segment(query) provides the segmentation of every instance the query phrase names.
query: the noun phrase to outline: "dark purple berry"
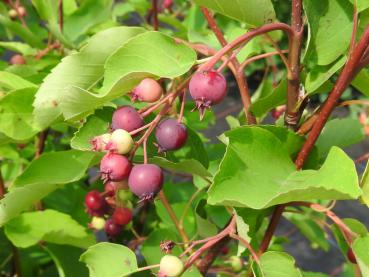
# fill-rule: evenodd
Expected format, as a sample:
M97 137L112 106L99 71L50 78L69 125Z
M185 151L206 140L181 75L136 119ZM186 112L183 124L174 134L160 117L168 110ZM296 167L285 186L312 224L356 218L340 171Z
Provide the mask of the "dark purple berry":
M199 109L201 118L202 118L206 109L222 101L225 96L226 96L227 86L226 80L223 75L216 71L199 71L194 74L190 81L189 85L189 89L191 96L196 102L196 107Z
M129 176L128 183L131 191L136 195L142 200L152 200L161 189L163 182L163 174L161 168L156 165L152 164L140 164L142 165L137 165L133 167L131 172Z
M88 192L85 197L85 204L87 208L93 211L98 211L104 208L105 202L104 198L101 196L100 192L96 190L91 190L93 191Z
M132 167L131 164L128 159L124 156L118 154L112 153L107 153L102 159L100 165L100 170L102 175L102 179L105 181L121 181L126 178L128 177Z
M113 130L120 129L127 130L125 131L130 132L139 128L143 126L144 122L142 117L133 107L129 106L122 106L113 113L112 120L112 124L111 126Z
M112 216L113 221L117 224L122 225L127 225L132 219L132 212L129 208L123 207L119 207L117 208L116 208Z
M350 262L354 264L357 264L357 261L353 251L352 248L349 248L347 252L347 257Z
M187 137L187 130L185 126L174 119L168 118L159 123L155 133L156 138L161 151L176 150L182 147L186 143Z
M110 218L106 220L105 226L104 228L106 233L111 237L116 237L122 230L122 226L118 224L117 224L113 221L114 220Z

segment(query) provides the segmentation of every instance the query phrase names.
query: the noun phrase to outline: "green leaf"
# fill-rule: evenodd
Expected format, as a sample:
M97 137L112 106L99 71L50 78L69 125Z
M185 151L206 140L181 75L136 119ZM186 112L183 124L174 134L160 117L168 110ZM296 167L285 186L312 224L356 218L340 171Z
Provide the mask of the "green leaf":
M305 87L306 93L310 95L319 91L316 91L328 80L338 71L342 68L346 61L346 56L343 56L340 58L332 64L330 65L321 66L317 65L314 67L309 71L305 80Z
M105 65L104 83L100 94L92 93L77 86L71 88L65 92L62 105L63 114L66 119L76 119L104 104L128 92L138 84L144 77L150 77L175 78L187 72L196 61L196 53L190 48L183 44L176 43L173 38L157 32L146 32L135 37L130 40L109 57Z
M75 150L64 151L44 154L38 159L33 161L27 168L15 181L11 189L0 202L0 226L16 216L23 211L27 209L33 204L55 190L59 188L64 184L69 183L82 178L90 163L94 157L94 153L76 151Z
M364 276L369 276L369 251L368 253L369 245L369 237L368 235L366 236L361 238L357 238L354 242L352 246L352 249L354 253L361 272L363 277Z
M356 1L357 1L357 8L358 12L360 12L364 10L369 8L369 2L365 0L350 0L350 1L353 5L355 2Z
M315 62L319 65L326 65L330 64L347 51L350 41L353 25L352 21L353 7L347 0L331 0L327 1L315 0L304 0L303 2L309 25L309 32L310 38L307 52L305 56L305 60L310 60Z
M191 159L189 160L183 160L179 162L176 163L169 161L162 157L152 157L154 158L150 158L150 162L156 164L161 167L170 171L186 173L193 175L197 175L204 178L212 177L212 176L203 166L199 161Z
M356 76L354 80L352 81L352 85L358 90L366 96L369 97L369 85L368 87L369 79L369 73L367 69L365 68L363 68Z
M0 127L1 131L7 136L15 140L26 140L31 138L41 130L35 126L32 103L37 89L34 88L26 88L13 91L9 93L0 99Z
M323 166L318 170L312 170L296 171L288 151L281 140L275 135L263 128L246 126L226 132L225 135L229 141L226 152L212 185L209 190L208 203L212 205L227 205L239 207L249 207L255 209L261 209L278 204L294 201L304 201L316 199L355 199L361 194L353 161L349 159L343 151L336 147L332 148Z
M361 197L361 202L362 202L369 207L369 161L368 161L365 169L360 182L360 185L363 191L363 195Z
M357 119L350 118L346 118L340 119L339 118L328 121L323 130L316 143L320 157L324 157L329 151L332 146L337 146L343 148L357 143L363 140L365 136L364 133L363 127Z
M185 150L189 149L188 153L185 155L186 159L194 159L198 161L202 164L204 168L208 168L209 164L209 160L207 152L206 152L204 144L199 136L197 132L187 126L187 129L188 137L183 149Z
M64 245L62 246L54 244L49 243L43 247L50 255L54 262L60 277L77 276L87 276L88 274L87 269L82 263L78 262L79 258L83 251L82 249L70 246Z
M253 264L253 269L256 277L302 277L300 270L295 267L295 262L293 258L289 255L283 252L270 251L263 254L260 258L260 266L259 268L255 262Z
M199 5L204 6L229 17L248 24L251 27L256 27L268 23L275 21L276 17L272 2L269 0L261 0L257 1L251 0L236 1L218 0L194 0L195 3Z
M88 234L85 227L82 226L68 215L54 210L43 210L45 211L40 211L24 213L17 217L6 223L5 228L5 233L15 246L25 248L29 247L36 244L41 241L49 242L57 244L65 244L79 247L86 248L94 244L95 240L92 234Z
M77 86L81 88L89 89L95 85L104 76L104 64L109 55L113 52L129 39L146 30L136 27L116 27L101 32L92 37L89 41L87 45L82 48L80 52L72 54L64 58L52 71L44 80L36 95L36 98L34 103L36 120L43 129L48 126L61 116L61 112L60 105L66 91L72 86ZM79 103L79 108L83 107L83 103Z
M242 217L237 215L236 219L237 227L237 232L238 236L239 236L246 241L250 243L251 239L248 234L249 230L249 228L248 224L245 223ZM239 242L238 241L238 245L237 256L240 256L246 249L246 248L243 243Z
M134 253L128 248L122 245L105 242L102 242L90 247L89 247L87 251L80 256L80 261L86 264L89 270L89 276L92 277L119 277L126 276L138 270L136 257Z
M78 150L87 151L91 151L91 145L90 140L94 137L108 132L114 109L108 107L101 110L97 110L93 115L89 116L83 126L81 126L77 132L76 132L71 140L71 147Z
M17 75L10 72L4 71L0 71L0 86L6 89L10 90L14 90L32 87L37 87L36 85L22 78Z
M1 41L0 43L0 47L16 52L20 53L26 56L32 56L37 54L37 50L25 43L12 41ZM1 77L0 79L2 79Z

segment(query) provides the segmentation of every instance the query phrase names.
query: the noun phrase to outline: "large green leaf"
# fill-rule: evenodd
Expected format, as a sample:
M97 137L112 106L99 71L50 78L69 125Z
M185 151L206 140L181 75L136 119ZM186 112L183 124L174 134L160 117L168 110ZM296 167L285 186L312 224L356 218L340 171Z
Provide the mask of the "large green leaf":
M177 44L173 38L157 32L147 32L137 36L129 41L110 56L105 65L104 83L100 94L91 93L85 89L81 89L78 85L66 91L63 100L62 106L63 114L66 119L78 118L85 113L93 110L107 102L128 92L138 84L144 77L153 77L174 78L184 74L192 67L196 60L196 53L190 48L183 44Z
M368 236L358 238L355 240L352 246L353 251L355 255L358 265L359 265L362 276L369 276L369 250L368 252L369 246L369 235L366 235Z
M296 171L289 153L280 138L265 129L258 127L249 127L245 126L226 132L225 135L229 141L226 152L209 192L208 203L215 205L226 205L259 209L265 208L277 204L286 203L292 201L304 201L316 199L356 199L361 193L354 164L343 151L336 147L332 148L323 166L318 170L310 170Z
M354 80L352 81L352 85L358 90L366 96L369 97L369 85L368 87L369 79L369 73L367 69L365 68L363 68L356 76Z
M57 244L65 244L74 246L87 248L95 243L94 235L86 233L86 228L82 226L68 215L54 210L43 210L45 211L40 211L24 213L17 217L6 223L5 228L5 233L15 246L25 248L29 247L36 244L40 241L50 242Z
M349 46L353 25L352 21L353 7L349 1L345 0L305 0L303 1L309 24L310 38L308 48L305 58L314 61L319 65L329 65L345 52Z
M94 154L89 152L82 152L74 150L64 151L44 154L38 159L33 161L23 173L16 179L14 184L11 189L0 202L0 227L9 220L15 217L21 212L27 209L33 204L64 184L78 180L83 176L94 156Z
M35 55L37 54L37 50L25 43L12 41L1 41L0 44L0 48L4 48L12 51L20 53L26 56L29 55ZM1 77L0 79L2 79Z
M104 242L102 242L88 248L86 252L81 255L80 261L86 264L89 270L89 276L92 277L120 277L129 275L134 272L138 270L136 257L134 252L128 248L122 245Z
M34 120L32 103L36 92L36 88L29 87L24 89L16 90L9 93L0 99L0 130L7 136L15 140L24 140L32 138L36 134L40 131L36 126Z
M34 103L36 120L43 129L54 122L61 114L60 104L67 89L72 86L88 89L94 86L98 81L102 79L104 72L104 64L107 57L129 39L145 31L144 29L136 27L116 27L101 32L92 37L89 41L87 45L82 48L80 52L72 54L64 58L52 71L44 80L36 95L36 98ZM79 109L85 104L81 101L79 105Z
M263 254L260 258L260 267L254 261L253 265L253 269L256 277L303 277L299 269L295 267L295 262L293 258L289 254L282 252L270 251Z
M316 143L320 156L323 157L327 154L332 146L337 146L343 148L359 142L365 138L363 127L357 119L349 118L345 118L341 119L337 118L329 121L325 126L323 130Z
M14 90L32 87L34 88L38 86L28 81L17 75L10 72L4 71L0 71L0 87L10 90Z
M216 11L229 17L246 23L251 27L261 26L262 24L273 22L276 18L276 17L272 2L269 0L241 0L232 1L224 0L193 0L199 5L204 6L211 9Z
M366 0L350 0L350 1L353 5L356 1L357 3L357 8L358 12L360 12L364 10L369 8L369 2Z

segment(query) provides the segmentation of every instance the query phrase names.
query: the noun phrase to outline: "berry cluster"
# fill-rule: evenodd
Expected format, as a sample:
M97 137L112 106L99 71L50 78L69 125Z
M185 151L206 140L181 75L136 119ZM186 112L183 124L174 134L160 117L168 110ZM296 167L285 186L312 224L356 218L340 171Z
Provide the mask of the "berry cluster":
M163 171L158 165L147 163L146 142L148 135L155 129L155 137L159 153L179 149L185 145L188 136L186 126L181 123L182 116L177 119L167 117L158 122L153 121L145 125L143 112L137 111L133 106L121 106L113 113L111 125L111 132L94 137L91 141L92 145L92 150L106 152L100 163L101 178L106 185L103 194L96 190L90 191L86 196L85 203L88 213L93 217L89 227L96 229L104 229L109 236L116 237L121 231L132 219L131 200L127 194L131 192L139 198L140 202L153 200L162 188L163 182ZM202 117L205 110L218 103L223 99L226 93L226 82L224 77L216 71L199 71L193 75L189 83L189 90ZM145 78L130 93L132 101L163 104L167 97L162 98L163 92L161 85L155 79ZM144 142L144 163L132 165L132 160L137 147ZM151 129L150 133L140 133L147 128ZM136 137L140 138L135 142Z

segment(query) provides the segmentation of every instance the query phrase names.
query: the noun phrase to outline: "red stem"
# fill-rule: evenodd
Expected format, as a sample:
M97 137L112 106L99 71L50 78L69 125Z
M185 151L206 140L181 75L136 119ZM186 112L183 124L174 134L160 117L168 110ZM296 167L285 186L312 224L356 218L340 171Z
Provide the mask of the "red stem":
M158 29L158 1L156 0L152 0L152 9L153 15L152 13L153 19L153 27L156 32Z

